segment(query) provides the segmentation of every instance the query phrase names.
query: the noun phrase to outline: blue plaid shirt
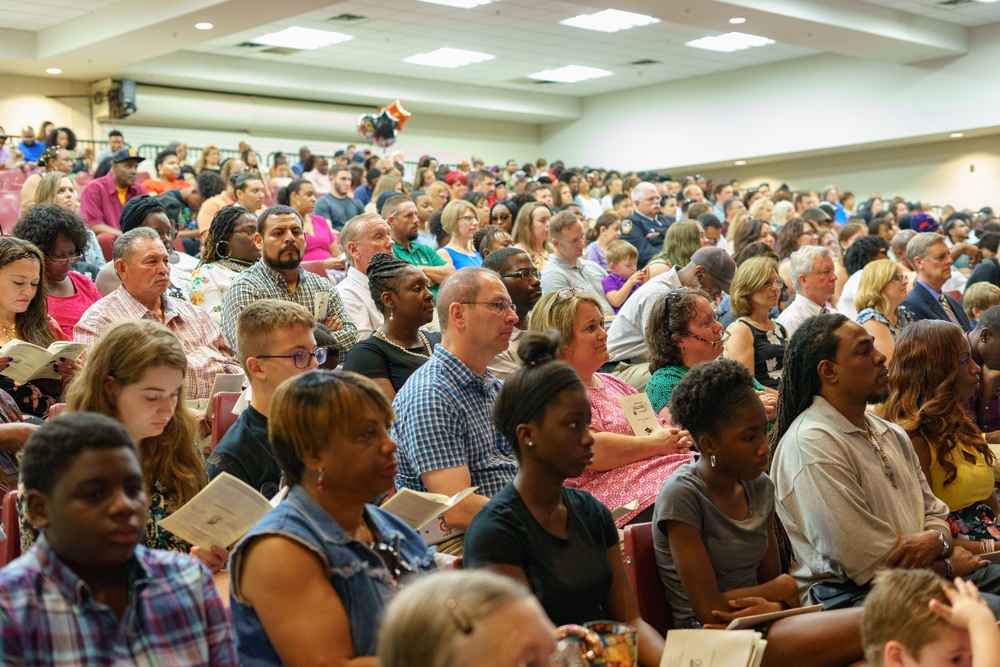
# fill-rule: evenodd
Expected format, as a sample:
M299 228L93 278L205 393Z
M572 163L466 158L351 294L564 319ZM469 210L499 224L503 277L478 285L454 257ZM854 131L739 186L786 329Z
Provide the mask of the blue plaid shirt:
M56 556L42 534L32 549L0 571L0 654L4 666L20 665L70 667L141 666L175 665L224 667L238 666L229 615L207 569L193 558L186 555L137 547L133 559L125 565L130 600L120 620L109 607L95 600L88 585Z
M398 446L398 466L397 487L427 491L419 476L434 470L461 466L468 467L473 485L479 487L476 493L491 498L515 477L517 467L511 447L504 436L492 427L491 411L502 383L488 371L485 376L479 376L440 344L434 350L431 360L419 368L407 381L396 396L393 406L398 418L393 425L391 434Z

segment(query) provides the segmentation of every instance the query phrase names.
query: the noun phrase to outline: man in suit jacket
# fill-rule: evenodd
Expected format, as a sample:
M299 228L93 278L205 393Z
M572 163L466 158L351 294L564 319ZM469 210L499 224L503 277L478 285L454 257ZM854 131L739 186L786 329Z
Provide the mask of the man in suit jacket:
M951 277L952 259L944 236L938 233L927 232L916 234L906 245L906 255L917 274L916 282L903 304L914 316L914 320L931 319L949 321L961 326L966 333L971 330L967 316L958 301L946 295L942 291L945 282Z
M635 209L633 215L621 221L621 239L627 241L636 247L639 253L638 268L643 268L653 256L662 250L665 234L671 222L660 214L660 196L656 186L647 182L641 182L634 187L631 193Z

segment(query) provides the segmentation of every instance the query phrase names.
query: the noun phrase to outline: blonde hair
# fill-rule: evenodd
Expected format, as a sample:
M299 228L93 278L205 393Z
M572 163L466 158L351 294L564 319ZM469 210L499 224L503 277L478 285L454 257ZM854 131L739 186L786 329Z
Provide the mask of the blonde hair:
M400 177L393 174L383 174L378 180L375 187L372 192L371 197L371 202L377 205L378 196L385 192L398 190L396 186L404 183ZM405 190L399 190L401 195L405 194Z
M533 212L541 207L551 211L547 205L541 202L528 202L519 211L511 231L512 239L516 245L518 244L534 252L548 252L547 242L544 242L540 248L535 244L532 233L533 225Z
M207 145L202 148L199 160L196 165L195 170L199 174L207 165L206 157L213 150L219 153L220 161L221 163L221 152L218 147L211 145Z
M948 625L946 621L929 609L929 601L934 600L949 604L942 587L948 583L930 569L893 569L877 572L873 589L865 599L863 620L861 624L862 642L866 660L874 667L882 667L885 645L892 640L899 641L914 658L918 660L921 649L937 640Z
M892 281L895 274L902 273L902 268L894 261L887 258L870 262L863 268L857 293L854 300L854 306L859 313L866 308L870 308L884 315L888 315L889 302L884 293L885 287Z
M68 180L76 192L76 187L71 178L66 174L59 172L51 172L43 175L36 190L35 197L35 204L55 204L55 197L63 179Z
M426 194L430 199L433 210L438 211L443 208L439 203L440 194L443 190L447 195L450 202L451 196L451 192L448 186L443 181L437 180L427 188Z
M664 237L663 254L674 266L681 268L690 263L692 255L701 247L701 239L703 235L703 230L700 224L694 220L676 221L668 227Z
M155 321L139 319L122 321L111 325L102 333L88 357L83 370L75 376L66 392L67 412L95 412L121 420L118 414L114 395L106 389L106 381L110 376L120 388L138 383L148 370L162 366L178 370L186 377L188 369L187 360L181 343L167 327ZM183 384L177 399L177 406L162 434L139 441L140 459L148 489L152 490L158 481L167 493L174 492L180 505L192 498L206 483L205 463L195 447L196 428L194 419L185 407L185 393Z
M749 315L753 312L752 296L770 279L772 270L777 273L779 264L772 258L764 256L759 256L747 260L740 264L736 271L730 287L731 311L735 318Z
M967 287L962 296L962 305L970 321L975 319L974 314L975 309L985 311L992 307L1000 304L1000 287L988 282L979 282Z
M589 303L593 305L603 314L603 308L599 301L593 295L578 289L567 288L553 292L549 292L542 297L534 307L531 312L528 329L532 331L546 332L552 330L556 331L560 339L559 354L562 354L573 340L573 327L578 308L584 303Z
M453 235L457 233L458 227L459 219L467 209L479 220L478 210L474 204L467 200L461 199L450 201L443 209L441 215L441 224L444 230Z
M773 217L774 203L769 199L763 197L752 203L749 209L750 215L755 218L760 217L759 213L766 205L771 205L772 209L772 219Z
M638 250L632 244L624 240L618 239L609 243L606 253L606 259L609 264L616 264L629 259L638 259Z

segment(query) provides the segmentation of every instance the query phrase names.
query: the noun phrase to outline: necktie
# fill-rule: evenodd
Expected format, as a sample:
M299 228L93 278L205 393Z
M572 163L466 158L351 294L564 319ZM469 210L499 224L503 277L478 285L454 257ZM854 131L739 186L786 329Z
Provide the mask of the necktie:
M820 314L821 315L827 314L831 311L824 305L825 306L821 307Z
M949 319L952 323L961 327L961 324L946 297L943 293L939 295L939 301Z

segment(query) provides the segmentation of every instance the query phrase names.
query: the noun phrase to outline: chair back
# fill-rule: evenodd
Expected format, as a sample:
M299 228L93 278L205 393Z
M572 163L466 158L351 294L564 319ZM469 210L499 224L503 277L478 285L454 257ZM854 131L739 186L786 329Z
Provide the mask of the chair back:
M220 392L211 397L211 420L212 424L211 441L211 447L213 451L223 436L238 418L232 411L240 395L240 392Z
M629 579L636 593L641 617L663 635L672 625L672 614L666 595L666 590L660 577L655 557L653 541L653 523L642 523L626 525L624 531L625 568Z

